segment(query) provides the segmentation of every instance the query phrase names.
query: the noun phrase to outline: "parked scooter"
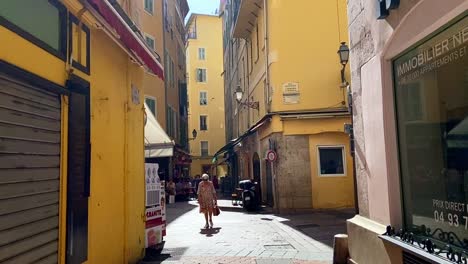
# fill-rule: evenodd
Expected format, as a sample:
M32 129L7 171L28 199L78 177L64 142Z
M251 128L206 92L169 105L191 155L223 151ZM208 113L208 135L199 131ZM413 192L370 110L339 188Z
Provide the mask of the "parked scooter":
M242 202L243 208L249 211L257 210L260 204L259 202L260 200L258 196L258 183L253 181L254 180L244 180L239 182L239 188L243 189L242 194Z

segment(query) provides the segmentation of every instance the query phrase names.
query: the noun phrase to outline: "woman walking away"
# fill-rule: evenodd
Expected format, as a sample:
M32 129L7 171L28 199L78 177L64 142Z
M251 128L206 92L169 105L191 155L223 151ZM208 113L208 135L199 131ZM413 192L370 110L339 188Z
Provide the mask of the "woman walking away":
M208 174L202 174L202 182L199 183L197 195L198 195L198 200L200 208L200 213L204 213L206 223L204 227L205 229L210 227L213 228L213 224L212 217L214 209L217 205L217 201L216 192L214 188L213 184L209 179Z

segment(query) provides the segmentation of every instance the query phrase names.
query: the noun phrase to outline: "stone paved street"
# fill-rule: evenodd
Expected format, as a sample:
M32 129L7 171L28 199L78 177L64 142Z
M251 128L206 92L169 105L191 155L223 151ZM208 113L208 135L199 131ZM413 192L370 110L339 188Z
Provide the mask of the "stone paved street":
M203 216L199 214L196 201L184 202L168 205L168 224L165 248L158 261L146 262L147 263L203 263L223 264L230 263L274 264L307 263L314 264L331 263L332 257L332 244L334 234L345 232L345 220L354 214L349 210L327 211L295 215L273 215L267 208L259 213L247 213L242 208L232 206L230 201L223 200L218 203L222 211L220 216L214 218L214 228L209 230L203 230L204 221Z

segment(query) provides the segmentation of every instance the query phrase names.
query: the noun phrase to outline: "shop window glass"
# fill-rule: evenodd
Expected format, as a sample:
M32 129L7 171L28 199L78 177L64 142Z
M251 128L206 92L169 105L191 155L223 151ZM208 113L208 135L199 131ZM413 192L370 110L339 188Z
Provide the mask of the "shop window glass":
M344 175L344 147L319 147L318 150L319 155L320 175L323 176Z
M395 93L400 160L400 170L402 185L405 225L407 229L415 233L417 240L421 241L428 235L443 245L448 242L455 246L467 249L463 241L468 238L468 17L464 17L393 61L395 86ZM439 241L445 236L451 236L450 241ZM431 232L422 232L425 228L430 228Z
M46 44L50 48L56 51L63 52L64 47L62 40L66 36L63 36L63 27L65 23L63 14L57 6L60 4L51 4L55 1L41 0L2 0L0 3L0 25L5 23L1 20L5 20L26 32L34 38ZM21 35L25 35L20 32L16 32Z

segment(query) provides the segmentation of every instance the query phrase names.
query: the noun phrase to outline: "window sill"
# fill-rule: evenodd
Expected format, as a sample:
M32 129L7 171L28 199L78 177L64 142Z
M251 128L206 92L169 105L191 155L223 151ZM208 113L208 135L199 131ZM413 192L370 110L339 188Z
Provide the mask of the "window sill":
M391 237L386 235L380 235L379 237L384 243L388 243L401 248L404 251L411 253L432 263L451 264L453 264L453 262L448 261L442 258L429 253L416 247L406 243L396 238Z
M145 13L146 13L151 16L154 16L154 10L153 12L147 11L149 10L144 9Z

